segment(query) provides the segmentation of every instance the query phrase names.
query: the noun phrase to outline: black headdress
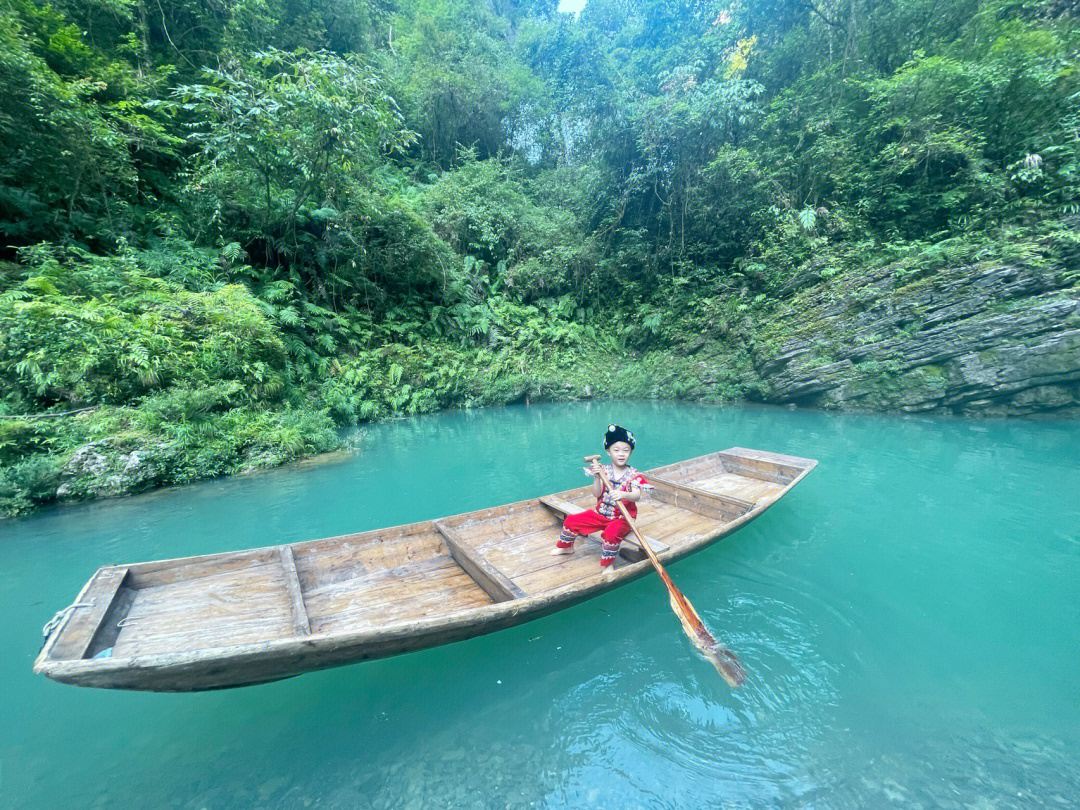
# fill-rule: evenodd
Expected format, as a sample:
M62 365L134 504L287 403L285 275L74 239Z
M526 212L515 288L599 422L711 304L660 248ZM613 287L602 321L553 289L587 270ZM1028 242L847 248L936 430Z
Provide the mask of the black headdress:
M610 423L604 436L604 448L607 449L613 444L617 442L624 442L630 445L631 449L634 449L636 445L633 433L618 425Z

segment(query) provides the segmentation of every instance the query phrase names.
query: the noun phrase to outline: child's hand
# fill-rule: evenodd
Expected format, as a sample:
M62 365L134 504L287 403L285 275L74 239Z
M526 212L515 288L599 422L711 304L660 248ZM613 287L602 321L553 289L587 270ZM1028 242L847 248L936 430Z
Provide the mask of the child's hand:
M583 468L586 474L598 476L602 474L602 468L598 461L595 460L591 462L590 466Z
M621 490L615 490L610 493L610 499L613 501L618 501L622 500L627 493Z

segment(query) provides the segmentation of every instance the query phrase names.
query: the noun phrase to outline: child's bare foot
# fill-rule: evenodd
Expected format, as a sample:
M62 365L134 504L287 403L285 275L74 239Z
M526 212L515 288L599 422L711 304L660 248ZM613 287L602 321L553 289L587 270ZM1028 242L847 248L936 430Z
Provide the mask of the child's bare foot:
M601 574L605 579L609 580L614 578L616 571L614 564L610 564L605 566L601 566Z
M550 555L555 556L572 554L574 551L574 545L569 546L565 547L556 546L550 551Z

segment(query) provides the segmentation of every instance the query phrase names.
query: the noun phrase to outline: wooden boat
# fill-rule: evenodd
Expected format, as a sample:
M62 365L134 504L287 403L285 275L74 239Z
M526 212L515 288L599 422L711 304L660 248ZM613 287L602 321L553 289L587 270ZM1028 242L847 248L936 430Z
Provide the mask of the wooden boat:
M191 691L257 684L323 668L430 647L495 631L546 615L651 572L652 567L633 538L627 538L613 572L600 573L598 542L580 541L575 555L549 556L564 516L595 505L587 487L435 520L288 545L100 568L70 606L56 615L34 670L60 682L86 686L157 691ZM765 511L813 469L817 461L742 448L733 448L644 472L655 487L640 503L638 526L664 564L679 559L738 529Z

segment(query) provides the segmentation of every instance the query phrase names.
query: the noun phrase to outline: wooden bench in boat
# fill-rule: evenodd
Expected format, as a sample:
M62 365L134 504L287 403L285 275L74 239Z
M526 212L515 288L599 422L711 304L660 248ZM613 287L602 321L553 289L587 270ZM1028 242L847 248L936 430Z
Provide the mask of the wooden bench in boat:
M544 496L539 499L541 503L564 517L569 515L587 511L585 507L574 504L555 496ZM646 558L646 554L632 534L623 539L619 552L621 556L633 562L641 561ZM659 554L668 549L666 544L643 533L654 553ZM599 531L588 536L597 543L601 543Z
M526 597L525 593L507 577L467 543L456 530L439 521L435 521L434 525L443 536L455 560L495 602Z
M649 573L652 569L633 537L624 540L620 561L606 577L599 572L599 544L582 544L574 555L549 555L564 516L595 505L588 486L543 497L429 521L281 546L101 568L90 579L71 605L56 616L34 669L56 681L87 686L165 691L190 691L261 683L317 669L429 647L498 630L550 613ZM733 448L644 472L656 488L641 502L637 525L665 565L702 548L759 516L815 467L813 460L741 448Z

